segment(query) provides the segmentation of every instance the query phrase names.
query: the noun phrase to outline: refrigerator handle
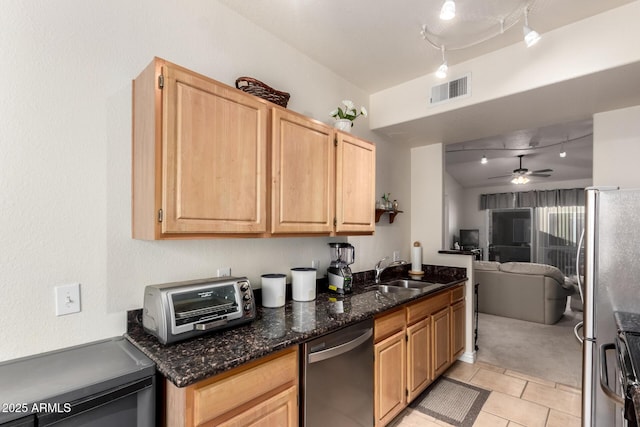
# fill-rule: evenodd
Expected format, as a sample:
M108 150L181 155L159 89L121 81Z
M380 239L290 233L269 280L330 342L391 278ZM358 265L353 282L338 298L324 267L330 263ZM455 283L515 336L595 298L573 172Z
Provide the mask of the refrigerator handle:
M582 335L580 335L578 331L583 328L583 321L579 321L574 328L574 334L577 340L582 344L584 341L584 339Z
M617 394L615 392L608 384L608 375L606 355L608 350L615 350L615 343L610 343L601 345L600 350L600 384L601 388L607 397L613 401L623 406L625 402L623 398Z
M580 254L582 246L584 241L585 229L583 228L580 236L577 249L576 260L576 277L578 289L582 304L584 305L584 297L582 288L582 284L580 280Z

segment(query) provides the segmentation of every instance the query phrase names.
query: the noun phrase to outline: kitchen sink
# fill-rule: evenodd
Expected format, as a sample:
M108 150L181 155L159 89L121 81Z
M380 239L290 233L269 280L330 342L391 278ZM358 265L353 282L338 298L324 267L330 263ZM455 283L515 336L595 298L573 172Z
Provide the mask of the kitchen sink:
M398 279L394 280L380 284L379 286L396 287L402 289L406 289L417 290L421 292L426 292L442 286L441 284L426 282L419 281L406 279Z
M382 293L397 293L414 294L418 294L422 292L421 289L415 288L407 288L399 286L395 286L386 284L380 284L374 285L367 289L376 290Z

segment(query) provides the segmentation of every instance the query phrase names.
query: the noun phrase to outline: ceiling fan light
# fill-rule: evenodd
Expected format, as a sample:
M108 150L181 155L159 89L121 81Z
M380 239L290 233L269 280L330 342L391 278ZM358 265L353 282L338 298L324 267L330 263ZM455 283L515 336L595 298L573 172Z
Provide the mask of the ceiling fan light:
M445 0L445 1L442 6L440 14L440 19L443 20L450 20L454 18L455 16L456 9L455 2L452 0Z
M436 76L437 77L442 79L447 77L448 66L446 61L440 65L435 74Z
M487 159L486 155L483 155L481 159L481 164L486 164L488 163L488 159Z
M521 175L516 177L511 180L511 183L518 185L525 184L529 182L529 178L528 178L525 176Z

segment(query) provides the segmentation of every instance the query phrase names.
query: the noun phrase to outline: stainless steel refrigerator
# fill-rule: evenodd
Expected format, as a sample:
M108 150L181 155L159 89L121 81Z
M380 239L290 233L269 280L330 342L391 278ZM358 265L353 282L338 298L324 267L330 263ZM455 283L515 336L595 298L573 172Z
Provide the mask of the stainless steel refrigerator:
M614 311L640 312L640 190L619 190L615 188L591 187L586 190L586 215L584 241L584 274L583 293L584 297L582 415L583 426L612 427L625 425L622 413L623 407L614 394L621 395L617 372L619 369L615 350L611 351L617 332Z

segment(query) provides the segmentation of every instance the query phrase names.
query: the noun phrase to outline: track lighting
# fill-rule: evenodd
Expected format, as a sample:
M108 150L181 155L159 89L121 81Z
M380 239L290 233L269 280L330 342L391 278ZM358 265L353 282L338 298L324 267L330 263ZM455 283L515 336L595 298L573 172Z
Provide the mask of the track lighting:
M565 158L567 154L564 148L564 143L561 143L561 150L559 154L559 155L561 158Z
M443 62L442 63L437 70L435 74L438 78L442 79L447 77L448 67L447 62L445 58L445 50L444 46L441 46L442 58Z
M452 0L445 0L442 6L440 14L440 19L443 20L450 20L454 18L455 16L456 9L455 2Z
M525 24L523 28L524 38L525 43L527 47L530 47L537 43L541 38L540 34L534 30L529 27L528 20L528 6L524 10L524 14Z
M521 184L525 184L529 182L529 178L525 177L527 176L519 175L511 180L511 183L520 185Z
M488 163L488 159L487 159L486 155L483 154L481 161L481 164L486 164Z

